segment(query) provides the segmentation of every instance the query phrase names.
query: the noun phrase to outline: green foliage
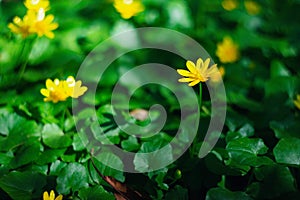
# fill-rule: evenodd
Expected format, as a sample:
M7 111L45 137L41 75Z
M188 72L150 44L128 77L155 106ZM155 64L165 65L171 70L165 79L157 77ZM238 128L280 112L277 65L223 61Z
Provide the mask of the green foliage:
M24 38L11 32L8 26L15 16L24 16L26 12L22 1L2 0L0 6L0 199L42 199L43 192L54 190L56 194L62 194L64 199L81 199L85 200L102 199L108 200L116 199L114 194L125 186L152 199L180 200L195 199L217 200L230 199L248 200L253 199L300 199L300 110L294 102L300 93L300 76L299 59L300 45L299 34L300 2L295 0L283 1L271 0L267 1L255 0L260 9L257 13L251 13L243 1L237 0L238 6L232 10L225 9L224 1L194 0L143 0L144 11L129 19L123 19L113 6L113 1L50 1L51 8L46 14L53 14L60 27L54 31L55 39L31 36ZM94 66L80 77L75 76L87 55L90 59L87 65L104 62L130 46L149 41L158 44L171 40L169 35L147 35L142 38L147 41L141 41L141 36L137 34L130 38L123 38L129 46L125 46L119 41L111 41L112 49L99 49L89 54L97 45L115 34L138 27L164 27L188 35L204 47L216 64L226 70L223 79L226 91L227 105L225 124L217 143L204 158L197 158L201 146L210 147L209 143L203 141L211 119L211 95L204 83L199 127L187 126L181 128L179 136L175 138L181 120L190 121L196 116L189 110L194 109L188 96L181 105L170 89L152 84L137 89L132 95L128 106L130 111L143 109L147 114L143 121L125 110L124 98L146 77L155 78L155 74L147 73L125 79L119 79L128 71L146 63L161 63L176 69L185 68L185 59L177 55L157 49L142 49L129 52L114 60L99 81L97 72L106 66ZM40 90L48 79L65 79L71 75L82 81L87 86L95 85L95 96L89 91L79 98L56 103L44 102ZM239 58L232 63L222 63L216 52L218 46L225 36L230 36L238 46ZM156 132L145 127L150 123L157 125L161 118L161 112L150 107L157 103L164 107L167 117L164 127ZM175 45L194 62L198 53L189 48L191 44L180 41ZM126 173L128 160L109 148L113 146L132 154L130 165L138 173ZM198 133L192 143L180 157L172 162L178 154L178 148L190 141L192 132ZM118 80L122 90L117 96L115 104L111 102L114 87ZM187 105L189 115L182 120L180 108ZM78 105L83 106L79 113L72 112ZM176 78L173 90L180 88ZM162 169L152 170L158 165L164 165ZM198 95L197 86L190 88ZM121 126L115 122L116 117L121 121ZM142 127L141 129L132 128L132 124ZM112 163L114 167L109 167L104 163ZM111 182L103 180L106 175ZM92 166L91 155L96 165ZM164 74L166 81L169 76Z

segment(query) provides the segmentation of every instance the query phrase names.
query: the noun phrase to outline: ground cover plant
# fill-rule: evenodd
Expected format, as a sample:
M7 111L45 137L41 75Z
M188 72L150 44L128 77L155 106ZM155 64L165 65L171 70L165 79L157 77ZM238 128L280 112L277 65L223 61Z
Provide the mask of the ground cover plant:
M42 199L46 200L77 199L115 199L119 200L126 199L196 199L218 200L227 199L300 199L300 76L299 60L300 42L299 38L300 0L279 1L273 0L103 0L90 1L86 0L1 0L0 5L0 199ZM214 119L219 119L221 128L207 134ZM129 157L122 156L119 150L131 153ZM193 42L199 43L203 48L193 46Z

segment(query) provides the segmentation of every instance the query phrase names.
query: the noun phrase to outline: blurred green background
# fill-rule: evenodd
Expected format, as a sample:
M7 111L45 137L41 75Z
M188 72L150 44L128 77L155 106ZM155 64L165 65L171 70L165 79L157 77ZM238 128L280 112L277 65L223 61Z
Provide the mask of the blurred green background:
M225 73L223 77L227 98L227 115L225 125L216 147L204 159L198 159L197 153L210 118L210 99L207 89L203 90L203 105L201 109L201 120L197 138L189 149L179 160L159 171L140 174L130 174L116 171L96 163L102 173L115 178L132 188L154 199L298 199L300 195L300 123L299 108L295 102L300 90L299 66L300 34L300 0L257 0L253 1L231 0L142 0L144 10L129 19L124 19L115 8L113 0L56 0L50 1L50 9L46 14L53 14L59 26L54 32L56 38L36 37L32 36L25 39L11 32L8 25L16 15L22 17L27 13L23 1L11 0L1 0L0 5L0 199L41 199L44 191L56 190L56 194L63 194L65 199L115 199L113 188L102 180L91 165L89 153L85 149L78 135L71 112L72 100L55 104L51 102L44 102L39 90L45 87L45 81L49 78L65 79L70 75L76 76L78 69L91 50L104 40L123 31L141 27L164 27L184 33L200 43ZM113 86L124 72L140 64L153 62L165 64L176 69L185 67L186 60L167 52L147 49L130 52L116 60L105 73L100 82L95 99L91 98L88 93L78 100L88 106L95 105L98 119L91 118L91 110L84 109L74 120L84 121L86 130L98 134L94 122L98 120L105 130L99 134L106 135L113 143L128 151L137 152L153 151L167 144L172 138L180 120L179 105L170 91L154 85L139 90L135 93L131 103L131 109L148 109L155 103L159 102L165 106L168 114L167 123L161 133L150 139L142 140L127 135L117 128L112 119L113 115L122 115L122 108L111 108L110 101ZM225 62L215 53L225 37L230 37L236 48L229 50L228 55L235 51L239 56L231 62ZM124 123L143 123L131 116L124 115ZM122 166L122 160L114 154L108 154L108 158ZM168 36L154 36L159 40L167 40ZM27 66L25 72L20 72L25 62ZM129 91L128 85L124 84L124 92ZM116 42L115 49L121 48ZM133 40L140 40L138 35Z

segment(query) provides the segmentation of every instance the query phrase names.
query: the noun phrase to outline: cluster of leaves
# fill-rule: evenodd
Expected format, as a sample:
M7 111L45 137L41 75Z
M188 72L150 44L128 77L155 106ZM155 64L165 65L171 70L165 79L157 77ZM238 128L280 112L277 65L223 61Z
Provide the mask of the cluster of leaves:
M298 19L300 3L292 0L282 3L275 0L265 1L257 1L261 7L261 12L256 15L247 14L241 0L239 8L231 11L224 10L220 1L174 0L170 1L154 0L144 0L145 11L129 20L122 19L110 1L98 1L94 4L88 1L75 1L71 0L51 2L51 10L59 24L52 41L46 38L26 39L15 37L6 26L15 15L23 15L25 11L21 1L14 2L9 0L0 2L0 89L0 194L2 199L41 199L43 192L53 190L64 195L64 199L115 199L115 191L97 172L91 163L90 154L80 136L81 132L90 132L99 142L108 137L110 142L130 152L151 152L167 145L166 152L161 157L163 161L171 161L173 147L169 144L177 130L180 119L180 106L170 91L158 86L152 85L137 90L131 100L130 109L149 109L153 104L158 103L164 106L168 115L167 122L161 132L149 138L140 139L128 135L114 123L113 116L122 116L125 128L127 123L145 123L123 113L122 105L110 105L112 91L115 83L124 72L139 64L148 63L161 63L178 68L184 66L185 60L167 52L150 50L143 50L131 52L117 59L105 73L100 82L95 98L88 93L78 100L88 107L75 116L71 115L71 100L55 104L43 101L43 97L39 92L48 77L64 79L70 75L75 75L85 56L100 42L112 35L131 28L147 26L156 26L174 29L189 35L201 43L218 64L218 59L215 55L217 43L229 34L239 46L240 58L237 62L224 65L226 73L224 79L228 106L225 125L218 143L206 157L199 159L197 155L210 120L210 98L207 90L203 90L204 101L202 106L200 126L197 137L189 149L173 164L154 172L134 174L126 173L105 166L95 160L95 164L102 174L124 183L129 187L154 199L297 199L300 195L300 157L299 112L292 102L300 92L300 85L298 61L300 48ZM153 164L142 157L134 157L133 164L137 171L145 171ZM105 152L102 156L122 169L124 165L122 159L110 152ZM136 83L126 79L122 84L125 94ZM25 61L28 66L22 77L16 75ZM84 79L92 82L96 80L92 70ZM77 130L74 123L84 123L84 129ZM152 36L167 41L167 36ZM186 127L185 132L193 131L194 127ZM88 106L96 107L96 117L93 111ZM94 59L105 59L106 52L102 52L103 57ZM117 49L119 41L114 41ZM185 141L190 138L178 138ZM139 40L137 36L131 40Z

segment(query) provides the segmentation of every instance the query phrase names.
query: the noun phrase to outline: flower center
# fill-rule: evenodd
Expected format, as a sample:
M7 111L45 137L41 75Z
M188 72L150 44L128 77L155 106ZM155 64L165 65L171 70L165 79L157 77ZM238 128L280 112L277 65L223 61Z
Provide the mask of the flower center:
M66 99L66 95L62 92L58 91L50 91L50 96L53 100L60 101L65 100Z

